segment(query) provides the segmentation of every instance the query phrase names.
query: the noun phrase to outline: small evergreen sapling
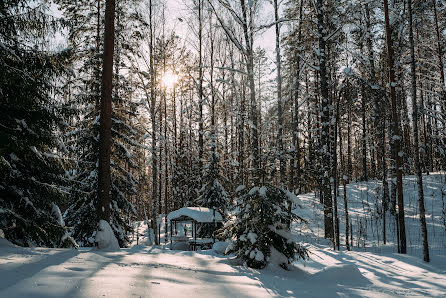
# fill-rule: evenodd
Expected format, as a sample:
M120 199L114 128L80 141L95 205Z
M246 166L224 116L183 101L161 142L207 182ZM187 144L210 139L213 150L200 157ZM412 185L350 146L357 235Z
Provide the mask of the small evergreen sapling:
M299 220L304 221L294 214L289 212L287 204L289 199L286 193L282 190L276 187L269 185L265 185L260 187L253 187L250 191L243 194L238 198L238 203L236 207L234 220L225 226L221 236L230 237L233 241L229 248L235 251L237 256L242 259L247 266L254 268L264 268L271 260L272 251L274 250L283 255L281 266L286 268L287 264L294 260L300 258L305 259L309 256L306 248L296 242L293 235L286 230L286 226L289 221Z

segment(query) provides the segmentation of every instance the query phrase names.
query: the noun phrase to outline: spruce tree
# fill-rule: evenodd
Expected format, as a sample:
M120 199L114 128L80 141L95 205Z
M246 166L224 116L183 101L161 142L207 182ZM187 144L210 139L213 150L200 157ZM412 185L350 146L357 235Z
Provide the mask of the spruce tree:
M57 22L47 14L47 7L43 4L33 7L26 1L5 1L0 7L0 82L0 163L0 228L4 233L6 238L17 245L30 246L64 247L76 245L68 236L57 204L65 202L67 189L63 160L59 153L63 147L55 133L61 126L61 112L55 104L54 94L55 90L54 86L58 76L64 71L63 62L69 52L51 53L38 49L37 45L43 41L45 36L53 31Z
M95 232L97 228L99 199L97 195L99 147L99 105L101 73L102 75L101 59L103 48L103 28L104 8L99 1L87 1L75 4L70 1L59 1L66 20L69 24L69 40L70 46L75 54L71 63L74 75L66 83L71 86L72 94L67 103L74 110L71 125L67 132L70 138L71 159L75 161L70 172L73 186L71 193L71 205L65 214L67 225L73 228L73 236L81 246L93 246ZM116 29L113 81L112 106L113 104L111 135L111 186L110 209L110 224L121 247L127 246L129 241L128 234L131 230L130 220L136 212L129 198L136 194L137 187L136 168L137 150L141 147L140 142L141 134L135 126L138 105L134 97L134 89L129 73L123 74L122 68L129 68L129 52L134 48L139 37L135 23L139 22L136 3L127 6L123 3L117 3L115 17Z
M288 232L286 228L288 222L297 221L303 222L303 220L295 214L288 211L287 203L291 198L289 193L270 185L265 185L260 187L254 187L247 192L241 190L242 194L238 199L238 203L235 208L235 219L227 225L222 235L233 240L229 248L235 250L236 255L248 266L254 268L264 268L270 261L273 258L281 260L280 265L285 268L292 261L298 258L306 259L308 256L308 252L306 248L296 242L295 236Z

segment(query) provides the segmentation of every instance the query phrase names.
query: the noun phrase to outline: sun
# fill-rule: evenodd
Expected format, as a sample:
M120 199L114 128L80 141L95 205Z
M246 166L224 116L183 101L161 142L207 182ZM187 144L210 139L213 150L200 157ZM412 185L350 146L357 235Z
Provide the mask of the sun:
M169 88L173 88L174 86L177 82L179 78L179 76L169 71L165 73L162 78L162 83L165 87Z

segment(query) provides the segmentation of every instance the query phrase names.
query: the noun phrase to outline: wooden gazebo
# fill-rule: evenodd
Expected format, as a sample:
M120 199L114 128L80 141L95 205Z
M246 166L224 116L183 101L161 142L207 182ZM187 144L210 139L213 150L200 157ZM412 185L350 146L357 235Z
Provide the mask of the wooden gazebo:
M196 250L198 246L201 247L215 243L215 231L217 227L217 224L223 221L222 215L217 210L201 207L184 207L168 214L167 219L170 225L170 247L172 250L173 242L180 242L187 243L192 250ZM214 223L214 231L212 234L212 238L203 238L197 237L197 224L202 224L205 223ZM192 223L192 237L188 237L187 234L178 236L177 223Z

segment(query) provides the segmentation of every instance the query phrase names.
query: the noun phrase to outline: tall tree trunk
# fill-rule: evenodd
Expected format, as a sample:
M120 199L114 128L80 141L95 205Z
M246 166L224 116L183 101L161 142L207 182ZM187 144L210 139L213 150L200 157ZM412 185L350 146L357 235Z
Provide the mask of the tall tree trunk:
M406 245L405 217L404 206L403 189L402 176L400 146L401 135L399 131L399 127L396 96L396 86L394 70L393 56L391 32L389 17L388 0L384 0L385 23L387 50L387 55L389 78L390 91L392 111L392 132L393 134L392 139L394 140L395 162L397 182L398 209L399 232L401 253L405 254L407 252Z
M280 30L278 10L278 0L274 0L275 31L276 37L276 48L275 46L276 54L276 63L277 77L276 81L277 83L277 98L278 120L278 127L277 134L278 150L280 169L280 184L281 188L285 188L285 160L284 156L283 135L283 117L282 94L282 87L281 66L280 43Z
M199 83L198 89L199 105L198 103L199 111L199 137L198 135L199 141L199 149L198 147L199 153L199 166L200 176L203 169L203 165L204 141L204 130L203 107L203 71L202 42L203 38L202 27L203 27L202 22L202 12L203 4L202 0L198 0L198 18L199 26L198 30L199 46L199 79L198 77Z
M330 140L329 136L330 132L329 127L330 122L329 115L329 108L328 99L329 93L327 80L326 57L325 51L326 49L326 32L324 22L324 12L325 8L323 4L323 0L317 0L317 14L319 50L318 56L319 62L321 106L320 112L321 124L321 142L320 146L321 154L321 183L320 185L321 197L324 207L324 216L325 238L328 238L334 241L333 216L333 210L330 186L330 177L331 173L330 168Z
M353 175L352 163L351 134L352 109L351 102L351 97L350 90L348 91L347 100L347 110L348 108L347 115L347 166L347 180L348 184L352 179Z
M150 110L152 130L152 135L151 133L152 141L151 147L152 155L152 195L151 226L155 234L155 244L158 245L159 244L158 239L157 219L158 191L158 177L157 172L158 168L157 145L157 135L156 116L156 112L155 108L156 104L155 83L154 58L153 38L154 34L153 24L152 5L152 0L149 0L149 19L150 41L149 49L150 67L150 93L151 101Z
M210 80L209 82L211 94L211 139L211 159L210 170L212 179L216 179L217 175L217 143L216 122L216 117L215 113L216 103L216 96L214 86L214 43L215 39L214 37L212 17L212 13L213 12L209 11L209 35L210 57Z
M332 150L333 150L333 163L332 168L333 172L332 177L333 175L333 193L334 215L334 225L335 235L336 241L335 241L337 249L340 250L340 231L339 227L338 204L338 159L337 150L338 129L337 129L339 122L339 115L340 97L334 96L333 100L336 100L336 113L334 116L335 121L334 128L334 134Z
M341 165L343 176L342 175L343 191L344 210L345 212L345 231L346 247L348 251L350 251L349 234L349 216L348 211L347 190L347 179L348 179L346 171L345 160L343 152L343 142L342 137L341 122L339 122L339 149L341 161ZM339 121L341 121L340 118Z
M302 39L302 0L301 0L299 6L299 16L298 33L295 57L295 77L293 95L294 100L292 107L295 109L292 112L293 127L292 132L292 143L293 151L291 156L290 165L289 190L294 191L296 190L295 181L295 174L297 177L297 181L298 193L300 194L302 190L301 187L301 178L300 156L299 131L299 103L300 81L300 71L301 65L300 50Z
M100 33L101 21L101 0L97 0L97 13L96 34L96 52L99 57L100 49L101 37ZM96 109L99 110L100 108L100 97L101 87L100 85L96 83L96 97ZM96 77L98 80L101 75L101 62L98 56L96 67Z
M385 245L387 241L386 223L386 219L388 208L388 204L390 200L388 183L387 178L386 146L386 123L385 100L385 95L378 93L375 96L375 126L377 130L377 142L379 150L379 159L381 166L379 169L382 182L383 191L382 202L382 216L383 222L382 226L383 242ZM371 38L370 11L367 3L366 5L367 27L368 35L367 42L369 50L369 60L371 68L371 73L374 84L378 84L376 77L373 50Z
M100 204L99 209L99 218L109 222L110 220L110 197L111 177L110 160L112 139L111 141L112 92L113 88L113 65L114 43L114 28L115 4L115 0L106 0L105 23L105 29L104 46L101 100L100 123L99 150L99 161L98 184L98 195Z
M368 180L367 173L367 150L366 129L366 101L365 92L365 88L363 85L362 90L361 110L362 118L362 141L361 139L362 145L362 178L363 182Z
M429 253L426 223L424 197L422 175L419 154L419 150L418 121L419 117L418 110L418 104L416 98L417 97L416 74L415 49L414 44L413 27L412 0L408 0L409 28L409 37L411 60L411 92L413 113L412 117L413 125L413 131L414 145L413 149L418 188L418 198L420 214L421 232L422 232L424 261L429 262Z
M251 144L250 149L252 153L252 166L253 170L252 177L252 185L259 185L260 180L259 157L259 149L257 119L257 105L255 93L254 64L253 47L253 39L254 31L253 33L252 6L246 6L245 0L241 0L241 5L243 21L243 30L246 48L247 69L250 93L250 109L251 131ZM248 8L249 10L249 19L248 20Z
M427 152L427 134L425 117L424 113L421 113L421 127L422 131L423 139L421 146L420 146L422 150L423 154L421 158L420 157L420 161L422 164L422 172L427 172L427 168L426 161L428 161ZM420 66L419 69L419 74L420 72L419 80L420 88L419 86L420 94L420 109L423 110L424 108L424 100L423 83L421 75L422 71ZM419 60L421 56L420 51L420 49L419 33L417 29L417 35L416 33L417 41L417 54Z

